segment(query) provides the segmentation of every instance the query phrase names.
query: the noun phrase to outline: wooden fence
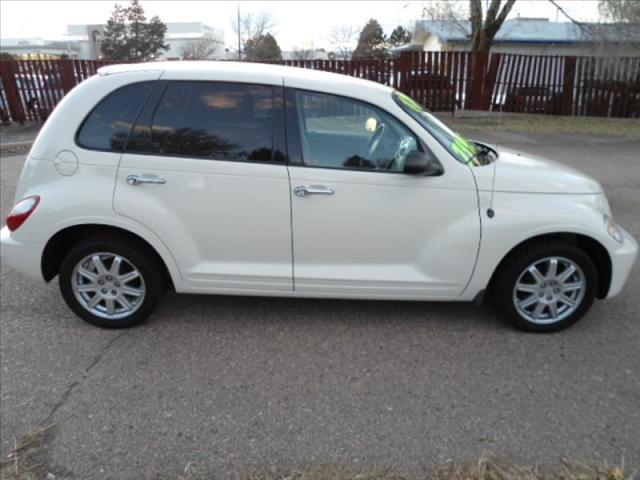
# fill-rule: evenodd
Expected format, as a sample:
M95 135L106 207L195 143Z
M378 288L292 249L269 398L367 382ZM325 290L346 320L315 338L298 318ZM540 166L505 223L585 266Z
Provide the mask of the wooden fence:
M338 73L381 83L405 92L431 110L452 112L456 109L468 109L561 115L584 115L640 118L640 57L607 57L541 56L510 54L488 54L484 52L406 52L392 59L352 60L294 60L271 62L291 66ZM0 68L2 87L0 94L0 112L4 120L33 121L45 118L65 94L108 62L76 60L39 60L35 61L1 61Z

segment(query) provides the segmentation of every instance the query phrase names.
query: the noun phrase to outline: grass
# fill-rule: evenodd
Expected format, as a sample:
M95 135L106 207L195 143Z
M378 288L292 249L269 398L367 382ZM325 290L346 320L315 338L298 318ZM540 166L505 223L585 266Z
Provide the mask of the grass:
M253 473L239 476L240 480L634 480L635 473L626 472L623 465L615 465L588 463L566 460L562 461L562 467L555 471L545 471L537 467L524 467L486 455L476 461L463 464L447 463L425 475L417 476L406 475L391 468L367 468L332 465L320 465L279 473ZM175 480L212 480L213 476L200 476L187 472Z
M33 432L19 441L15 441L15 446L11 453L4 459L0 463L0 480L36 480L47 479L46 462L48 445L51 438L52 426L48 427L39 429Z
M439 115L443 120L455 129L468 131L481 130L499 130L526 133L542 134L559 133L626 137L633 139L640 139L640 119L559 116L524 114L508 114L502 115L496 114L491 116L473 117L462 117Z
M340 465L318 465L277 473L248 473L238 476L239 480L632 480L636 478L636 472L626 472L624 462L618 465L610 465L606 463L582 462L571 460L563 460L561 467L554 471L546 471L537 467L522 466L484 454L477 461L465 463L447 463L424 475L416 476L408 475L388 467L376 468L368 468ZM52 436L52 426L35 431L15 444L14 450L0 462L0 480L45 480L58 478L47 468L48 458L47 452ZM214 476L197 474L190 463L181 476L158 475L153 478L168 480L213 480Z

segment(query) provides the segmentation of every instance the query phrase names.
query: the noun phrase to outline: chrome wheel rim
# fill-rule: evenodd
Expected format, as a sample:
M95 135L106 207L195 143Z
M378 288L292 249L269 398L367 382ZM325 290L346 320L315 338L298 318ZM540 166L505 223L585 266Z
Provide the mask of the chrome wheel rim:
M563 257L555 256L538 260L530 265L521 273L516 282L513 291L513 301L517 311L522 317L531 322L538 324L551 324L562 320L568 317L576 311L584 298L586 287L586 278L581 268L573 261Z
M115 320L124 318L129 316L139 309L145 298L146 290L143 277L139 270L127 259L114 253L102 252L89 255L80 260L74 269L71 280L73 292L80 305L92 314L105 319Z

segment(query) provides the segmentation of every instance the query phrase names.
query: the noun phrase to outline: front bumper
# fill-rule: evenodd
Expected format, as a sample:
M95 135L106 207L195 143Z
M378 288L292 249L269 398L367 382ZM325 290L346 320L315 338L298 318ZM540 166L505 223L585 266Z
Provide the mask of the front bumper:
M29 242L23 242L16 240L6 225L0 231L0 256L4 264L8 265L34 279L44 281L42 274L41 263L42 254L44 246L39 243Z
M638 244L634 238L624 229L618 226L623 235L623 241L615 251L609 251L612 263L612 276L609 291L606 298L610 298L620 293L627 279L635 261L638 253Z

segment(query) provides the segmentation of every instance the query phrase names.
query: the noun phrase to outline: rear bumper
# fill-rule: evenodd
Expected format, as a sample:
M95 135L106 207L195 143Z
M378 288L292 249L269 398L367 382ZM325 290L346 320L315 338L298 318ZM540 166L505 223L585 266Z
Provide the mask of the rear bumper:
M620 293L627 279L635 261L638 253L638 244L634 238L625 230L620 228L623 234L623 241L616 250L609 252L611 257L612 265L612 275L610 288L606 298L610 298Z
M5 225L0 231L0 256L4 264L8 265L34 279L44 281L42 274L41 265L42 252L44 247L40 243L26 242L21 242L16 239Z

